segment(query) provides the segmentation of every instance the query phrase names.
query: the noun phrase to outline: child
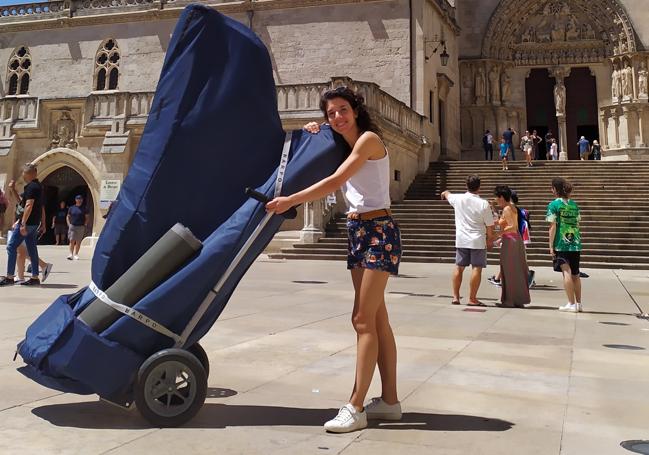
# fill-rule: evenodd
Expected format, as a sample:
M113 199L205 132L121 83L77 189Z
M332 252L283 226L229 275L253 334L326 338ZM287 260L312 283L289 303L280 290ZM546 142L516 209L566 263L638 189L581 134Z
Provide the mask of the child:
M502 161L502 170L508 170L507 158L509 149L508 144L505 143L505 138L501 139L500 148L500 157Z

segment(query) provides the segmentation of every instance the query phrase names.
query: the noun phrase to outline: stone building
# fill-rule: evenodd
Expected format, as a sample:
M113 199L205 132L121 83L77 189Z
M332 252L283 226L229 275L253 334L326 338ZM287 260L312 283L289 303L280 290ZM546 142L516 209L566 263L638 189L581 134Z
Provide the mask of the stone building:
M40 176L46 188L48 212L53 212L58 200L70 200L78 193L85 193L92 215L94 235L100 231L109 201L114 198L132 160L153 101L153 95L173 28L186 0L57 0L45 3L0 7L0 64L7 67L0 80L0 188L5 188L8 181L18 176L21 164L30 160L38 163ZM445 0L239 0L204 2L250 27L264 41L270 52L277 86L278 106L286 129L301 127L306 120L319 119L318 102L320 91L343 83L361 89L379 122L392 153L392 197L399 200L416 174L441 157L460 158L459 124L458 43L459 31L454 7Z
M638 0L459 0L457 5L457 16L462 31L459 42L460 52L462 159L478 159L482 157L482 135L486 129L499 132L510 126L521 135L527 129L536 129L543 136L549 128L558 140L560 149L570 158L577 158L576 141L583 135L590 140L597 139L603 145L603 159L647 159L649 155L649 117L646 46L649 42L649 13L646 2Z

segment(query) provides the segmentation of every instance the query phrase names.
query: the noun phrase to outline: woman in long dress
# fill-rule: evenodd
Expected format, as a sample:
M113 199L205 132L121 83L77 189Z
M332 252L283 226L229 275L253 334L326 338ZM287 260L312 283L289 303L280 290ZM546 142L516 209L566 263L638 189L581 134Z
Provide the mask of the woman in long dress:
M517 307L522 308L531 302L528 283L529 271L526 260L524 243L519 231L518 212L512 201L512 192L509 187L504 185L495 187L494 194L496 203L503 212L498 222L500 227L501 245L500 251L501 301L500 307Z

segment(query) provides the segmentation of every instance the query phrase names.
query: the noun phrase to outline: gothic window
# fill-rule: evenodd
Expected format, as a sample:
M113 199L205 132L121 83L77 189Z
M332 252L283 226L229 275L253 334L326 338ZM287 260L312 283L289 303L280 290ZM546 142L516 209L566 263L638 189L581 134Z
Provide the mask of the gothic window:
M107 39L100 46L95 59L95 69L94 88L99 91L106 90L114 90L118 89L120 52L117 43L114 39Z
M31 56L27 47L22 46L16 49L11 56L8 67L7 82L7 94L9 95L28 94L31 74Z

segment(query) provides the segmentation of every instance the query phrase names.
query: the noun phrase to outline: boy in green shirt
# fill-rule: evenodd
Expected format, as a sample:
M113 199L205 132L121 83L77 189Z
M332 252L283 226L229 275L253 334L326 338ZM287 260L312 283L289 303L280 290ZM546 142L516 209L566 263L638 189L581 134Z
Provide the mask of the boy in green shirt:
M559 307L559 311L576 312L582 312L581 299L581 283L579 266L580 262L580 254L582 247L579 223L581 219L579 205L569 198L572 191L572 185L563 178L554 178L552 182L552 190L556 199L549 204L547 210L546 220L551 223L549 233L549 249L553 258L554 270L563 274L564 288L568 298L568 304Z

